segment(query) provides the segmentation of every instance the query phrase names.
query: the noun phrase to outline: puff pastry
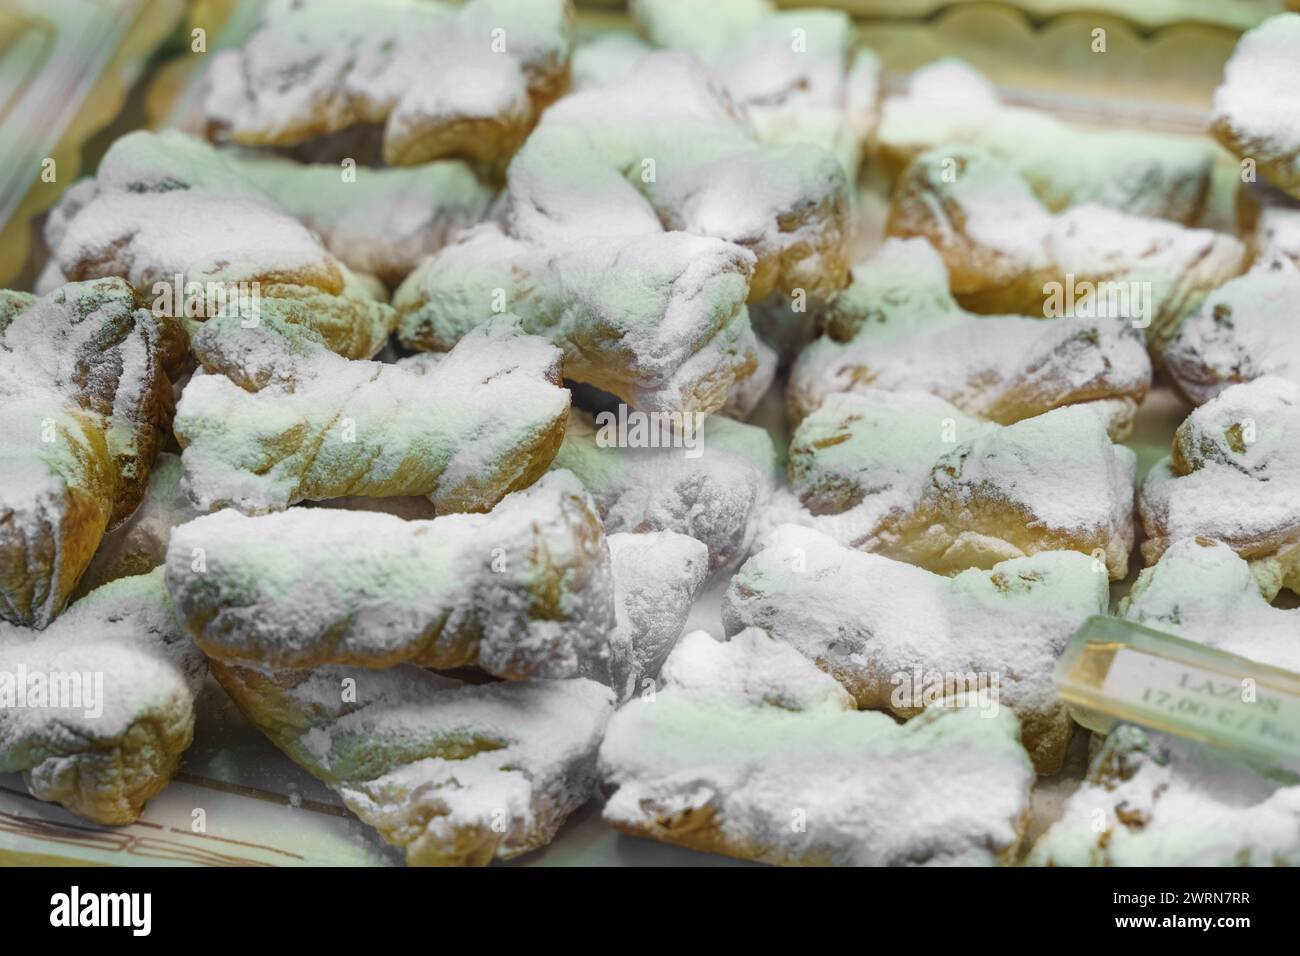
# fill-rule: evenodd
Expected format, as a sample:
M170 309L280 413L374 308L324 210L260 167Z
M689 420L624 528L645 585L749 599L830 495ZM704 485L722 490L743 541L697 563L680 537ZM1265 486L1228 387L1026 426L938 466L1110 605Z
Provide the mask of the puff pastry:
M192 739L195 701L207 673L204 659L174 619L160 568L148 574L119 579L79 599L51 626L42 631L0 624L0 772L21 772L34 797L59 803L81 816L100 824L127 824L138 818L145 803L165 787Z
M1193 404L1205 404L1228 387L1270 375L1300 383L1300 344L1295 335L1293 309L1300 296L1300 271L1285 258L1261 263L1247 273L1211 292L1197 311L1184 322L1162 355L1162 364L1177 387Z
M1300 611L1275 608L1266 601L1249 563L1225 544L1206 538L1183 538L1171 544L1155 565L1142 571L1129 594L1119 604L1118 612L1129 620L1265 664L1300 673Z
M1154 464L1145 479L1138 498L1139 513L1146 536L1141 551L1147 565L1155 564L1175 540L1199 536L1220 540L1251 563L1266 598L1271 600L1282 586L1300 592L1300 511L1297 507L1300 477L1300 384L1267 375L1248 383L1225 388L1217 397L1194 410L1175 432L1171 455Z
M896 177L918 156L934 147L957 145L981 148L1016 170L1045 208L1057 213L1077 204L1094 203L1136 216L1170 219L1190 226L1198 220L1208 195L1213 158L1210 147L1201 139L1129 130L1079 130L1043 111L1005 105L988 79L960 58L944 57L912 73L905 93L885 100L878 132L879 155L887 171Z
M760 140L767 143L811 142L837 155L850 179L856 175L864 149L879 120L881 68L875 53L857 46L853 22L845 11L828 9L779 10L767 0L717 0L705 5L669 0L632 0L628 9L638 30L655 46L685 51L705 62L722 79L733 99L743 107Z
M943 574L953 574L972 567L991 568L998 562L1046 551L1071 550L1093 555L1115 581L1125 577L1134 535L1132 511L1135 453L1109 441L1104 418L1091 408L1069 406L1006 426L974 420L943 400L924 393L868 391L831 395L797 428L790 447L790 474L796 505L790 508L778 498L766 521L811 525L852 548L878 553Z
M1242 35L1231 57L1224 66L1224 81L1214 93L1210 131L1223 145L1242 158L1254 160L1260 174L1282 190L1300 199L1300 113L1293 94L1300 82L1300 13L1283 13L1272 17Z
M382 126L383 160L388 166L413 165L446 156L464 156L489 166L503 166L525 138L542 110L568 86L571 7L565 0L471 0L463 5L423 0L373 0L362 5L343 0L273 0L256 29L241 49L215 54L206 75L205 120L209 137L257 146L294 144L364 124Z
M594 790L596 750L614 704L612 691L590 680L536 680L468 686L411 665L361 672L333 665L309 671L267 671L235 663L213 663L214 674L245 715L295 762L336 791L350 810L392 844L403 849L408 865L485 865L495 859L510 859L548 844L569 814L588 800ZM346 682L355 682L355 702L344 702Z
M1151 383L1151 364L1139 334L1121 318L1067 318L1044 321L1018 316L977 317L963 310L949 294L947 269L938 253L923 239L890 239L870 257L854 267L852 284L829 302L824 318L824 334L804 348L792 369L787 393L790 416L797 424L829 394L870 388L926 391L945 399L972 416L1007 425L1065 405L1089 404L1109 417L1111 437L1119 441L1130 433L1135 413Z
M1070 293L1094 310L1127 319L1144 329L1152 351L1158 353L1179 323L1207 293L1244 269L1246 247L1232 236L1134 215L1093 204L1078 205L1053 216L1011 167L977 148L950 146L925 151L901 174L892 197L887 229L890 235L927 237L947 262L953 295L965 308L986 313L1050 314L1053 291L1064 305Z
M316 328L333 350L351 358L371 358L387 341L397 316L391 307L375 298L375 288L331 253L314 230L256 186L250 173L182 134L136 132L117 140L102 160L95 179L81 182L67 190L47 221L45 235L52 259L46 283L114 276L125 279L157 315L175 319L191 331L214 313L238 315L253 323L263 315L280 315ZM351 196L341 184L335 193Z
M728 567L746 554L755 534L757 515L765 505L775 478L775 454L769 435L763 429L716 416L706 418L697 436L699 454L692 456L686 449L669 447L647 448L606 447L602 443L602 430L588 414L574 410L552 468L573 471L588 490L608 532L672 531L693 537L707 546L710 570Z
M5 437L0 455L0 618L17 624L44 627L63 609L105 532L129 517L145 491L154 457L165 438L172 414L172 387L164 367L166 333L126 283L116 278L69 284L44 297L8 292L0 294L0 430Z
M610 794L603 818L621 831L696 849L781 865L985 865L1011 860L1019 844L1033 773L1009 710L985 720L973 709L932 710L900 726L885 714L855 712L851 695L792 648L757 629L747 629L721 644L700 630L684 636L667 661L657 697L630 701L610 721L598 758L602 788Z
M507 497L487 515L449 515L426 521L409 521L379 513L298 508L272 515L248 517L228 508L173 529L167 553L167 583L179 614L204 652L213 658L289 669L337 663L377 669L404 662L444 668L472 665L504 678L600 676L606 684L610 658L608 632L616 624L609 551L598 519L579 483L571 474L555 473Z
M1085 617L1109 610L1109 581L1088 556L1070 551L1049 551L998 563L990 570L969 569L949 579L881 556L847 549L816 530L787 525L778 528L730 581L723 607L723 620L729 634L754 626L789 644L844 686L861 709L886 710L901 718L911 717L964 689L983 691L994 706L1010 708L1020 720L1022 738L1039 774L1059 770L1072 730L1072 721L1054 686L1055 661Z
M186 492L202 511L231 505L252 514L278 510L302 500L352 495L385 496L429 494L439 511L485 511L511 490L526 487L546 470L562 440L570 396L560 385L560 353L538 338L522 336L509 316L473 331L438 363L350 361L333 353L310 327L264 317L251 329L236 315L207 320L193 338L192 345L201 367L188 384L176 411L175 432L182 447Z
M1108 866L1293 866L1300 862L1300 786L1282 784L1226 754L1191 742L1122 724L1113 731L1091 764L1085 784L1068 800L1063 817L1037 842L1028 861L1033 865ZM1099 810L1104 826L1097 827Z
M643 410L686 413L715 411L725 403L732 387L752 374L758 366L758 348L744 304L754 258L742 248L723 241L676 232L627 237L585 238L552 246L538 246L505 235L497 224L486 224L461 235L453 244L423 262L393 296L399 315L398 338L406 348L444 352L499 311L508 310L519 317L524 331L544 337L563 351L565 377L593 385Z

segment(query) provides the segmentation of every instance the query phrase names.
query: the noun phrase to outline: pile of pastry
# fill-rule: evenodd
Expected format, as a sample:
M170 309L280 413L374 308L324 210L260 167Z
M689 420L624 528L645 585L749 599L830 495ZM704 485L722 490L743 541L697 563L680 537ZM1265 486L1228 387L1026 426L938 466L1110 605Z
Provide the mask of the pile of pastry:
M1024 832L1036 776L1059 770L1074 728L1052 682L1057 658L1084 617L1110 611L1110 583L1126 577L1141 525L1144 570L1118 614L1270 664L1300 670L1300 614L1269 606L1279 590L1300 584L1300 97L1300 15L1280 15L1243 36L1214 101L1213 135L1252 169L1237 236L1199 227L1214 161L1211 143L1138 132L1085 133L1000 100L993 86L960 61L940 60L882 102L878 62L836 10L775 11L765 0L633 0L636 29L576 45L566 0L273 2L244 47L210 55L200 137L177 131L125 135L50 214L38 293L0 292L0 674L28 676L0 705L0 771L22 771L32 793L101 824L130 823L167 784L193 737L195 703L209 672L255 726L415 864L484 864L545 846L576 807L599 798L608 824L635 835L777 864L1300 863L1300 788L1131 726L1110 735L1065 813L1032 848ZM1128 436L1155 369L1195 406L1139 491ZM859 262L855 183L865 162L892 179L886 238ZM103 674L104 706L94 716L51 693L33 707L31 675ZM1126 294L1122 309L1046 307L1051 288ZM697 596L722 592L720 639L684 628ZM787 416L789 447L747 419L758 409Z

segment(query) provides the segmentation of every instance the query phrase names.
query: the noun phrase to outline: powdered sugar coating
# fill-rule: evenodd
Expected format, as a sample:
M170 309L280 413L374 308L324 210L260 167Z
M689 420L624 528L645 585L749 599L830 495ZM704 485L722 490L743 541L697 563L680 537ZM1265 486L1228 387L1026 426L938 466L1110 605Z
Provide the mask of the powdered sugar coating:
M1229 149L1241 157L1255 160L1262 175L1284 190L1300 198L1300 107L1293 92L1300 87L1300 13L1282 13L1268 19L1242 35L1233 54L1224 67L1224 81L1215 91L1212 109L1211 132Z
M1170 546L1155 565L1142 571L1128 596L1121 601L1119 611L1127 619L1265 664L1300 673L1300 611L1274 608L1265 600L1249 564L1225 544L1204 538L1184 538Z
M178 407L175 428L182 447L186 490L198 508L209 510L230 505L252 514L281 509L301 500L351 495L430 495L440 511L486 510L510 490L526 486L546 469L561 441L569 404L569 392L560 387L560 352L538 338L519 335L518 323L504 316L470 333L434 368L347 360L331 352L312 330L263 315L257 327L247 328L237 315L208 320L191 342L203 368L189 381Z
M320 237L261 188L251 171L183 134L135 132L120 139L106 153L95 180L80 182L66 192L47 220L45 235L57 273L75 279L117 276L125 279L158 315L182 319L192 327L215 311L286 313L321 332L332 349L349 357L369 358L386 343L396 317L393 309L375 299L372 288L325 248ZM236 307L191 303L189 285L234 294ZM328 223L347 205L317 198L321 224Z
M719 240L673 232L605 239L586 237L552 245L535 245L507 236L494 224L483 224L421 264L396 293L393 303L400 313L399 338L407 348L443 351L505 307L520 317L524 331L544 337L564 351L564 375L572 380L591 383L645 410L710 412L723 405L732 386L752 373L757 364L757 347L744 304L754 260L746 250Z
M1161 460L1149 472L1139 495L1139 511L1147 539L1141 545L1146 564L1154 564L1174 540L1199 536L1220 540L1251 562L1268 600L1282 587L1300 591L1300 415L1300 384L1268 375L1224 390L1217 397L1194 410L1176 431L1171 456Z
M704 420L699 439L701 451L698 457L688 457L686 448L627 448L601 445L600 430L588 415L574 411L552 468L575 472L590 493L608 532L670 531L691 536L707 546L711 570L730 566L747 552L755 531L755 518L764 505L774 479L774 449L765 430L713 415Z
M905 93L885 100L878 136L882 158L896 175L925 150L952 144L980 148L1013 167L1048 209L1059 212L1075 204L1095 203L1136 216L1170 219L1187 224L1197 221L1209 189L1213 155L1203 140L1128 130L1079 130L1062 123L1047 113L1002 104L993 85L971 65L954 57L943 57L912 73Z
M974 420L940 398L918 392L867 391L833 394L798 426L790 448L790 480L803 508L784 509L781 519L818 528L841 543L949 574L1047 550L1081 550L1103 561L1113 580L1124 577L1133 540L1132 499L1136 460L1132 451L1108 441L1105 418L1087 406L1067 406L1005 427Z
M982 150L951 145L922 153L901 175L891 201L888 230L891 236L927 238L941 254L948 268L953 294L967 309L987 313L1048 314L1050 290L1055 286L1064 303L1064 289L1093 291L1099 303L1143 329L1153 350L1158 353L1180 322L1208 292L1242 271L1246 253L1244 245L1233 237L1203 229L1189 229L1167 221L1143 218L1094 204L1077 205L1054 217L1034 196L1026 183L1012 168Z
M118 278L64 285L45 297L7 296L0 332L0 426L5 438L0 463L0 618L41 628L54 619L70 596L105 531L128 517L144 493L150 466L171 417L171 385L163 368L163 334L152 316L140 307L132 290Z
M572 474L557 473L507 497L488 515L450 515L427 521L407 521L383 514L325 509L296 509L252 519L228 509L173 529L167 556L167 583L178 610L206 654L214 658L294 668L334 663L380 668L407 661L438 667L475 665L504 678L597 676L608 683L609 631L615 624L609 550L589 500Z
M869 388L928 391L949 401L971 416L1008 424L1067 404L1088 403L1103 407L1112 415L1111 437L1124 438L1151 381L1151 364L1139 335L1122 318L1066 318L1045 321L1015 316L977 317L963 310L950 295L944 261L924 239L889 239L870 257L854 267L853 282L829 303L825 319L826 333L805 347L791 371L788 393L791 418L797 423L829 394Z
M645 236L675 230L734 243L755 253L758 262L749 288L749 301L758 301L775 288L788 292L797 287L822 298L844 283L848 190L845 174L832 155L810 144L771 146L758 143L742 112L698 60L683 54L656 51L639 59L627 76L613 85L576 92L550 108L510 167L505 212L506 228L515 238L544 247L588 238Z
M342 0L277 0L269 4L257 29L241 49L216 54L206 76L205 115L209 134L249 145L292 144L361 124L383 124L383 158L388 165L413 165L443 156L460 155L488 163L502 163L519 146L542 108L562 92L567 82L571 10L565 0L472 0L462 6L418 0L378 0L361 5Z
M884 714L856 713L848 693L793 648L751 628L722 645L701 630L684 636L663 668L663 687L653 700L634 699L611 719L599 756L603 788L614 790L604 809L604 819L625 832L710 851L785 865L992 864L1009 858L1016 848L1033 772L1018 739L1015 719L1007 710L986 721L970 708L931 712L900 726Z
M52 681L60 674L102 679L102 696L88 713L88 706L30 706L30 687L19 684L16 692L28 695L28 706L0 705L0 772L22 771L31 792L40 799L59 802L75 813L101 824L126 824L137 818L146 802L164 788L192 737L195 701L206 673L203 658L175 621L159 569L149 574L119 579L77 601L51 626L41 632L0 623L0 672L15 679L21 668ZM83 683L82 705L88 705L90 688Z
M760 140L766 143L811 142L837 155L850 179L856 175L864 145L878 122L881 82L879 61L871 51L857 48L853 23L844 11L825 9L779 11L766 0L717 0L705 5L677 0L633 0L629 11L636 25L654 45L691 53L714 70L736 102L743 106Z
M1088 780L1067 803L1063 817L1036 844L1029 862L1036 865L1111 866L1295 866L1300 859L1300 786L1282 784L1224 753L1170 736L1123 724L1111 733L1090 767ZM1099 833L1095 826L1097 809L1105 812L1106 828Z
M671 531L610 534L608 538L614 581L616 626L610 637L612 657L612 684L620 700L627 699L653 681L683 631L695 599L704 584L709 570L708 553L703 543L691 537Z
M1163 355L1163 364L1182 393L1196 404L1204 404L1229 386L1272 375L1300 383L1300 336L1296 335L1297 305L1300 301L1300 270L1284 257L1263 263L1212 292L1183 324Z
M922 689L933 681L981 675L998 705L1010 707L1019 717L1026 746L1041 774L1058 770L1073 726L1052 680L1057 658L1085 617L1108 611L1108 577L1089 557L1072 551L1051 551L1002 562L987 571L970 569L950 578L877 555L847 549L819 531L786 524L777 528L731 580L723 608L723 620L729 634L757 626L792 646L841 683L863 709L887 710L906 718L922 711Z
M615 702L609 689L589 680L536 680L468 686L410 665L360 673L343 667L323 667L310 671L267 672L236 664L214 664L215 674L246 715L298 764L339 793L350 810L404 852L409 865L485 865L495 859L510 859L549 843L569 813L586 802L594 791L596 750ZM355 702L343 702L342 686L348 681L355 683Z

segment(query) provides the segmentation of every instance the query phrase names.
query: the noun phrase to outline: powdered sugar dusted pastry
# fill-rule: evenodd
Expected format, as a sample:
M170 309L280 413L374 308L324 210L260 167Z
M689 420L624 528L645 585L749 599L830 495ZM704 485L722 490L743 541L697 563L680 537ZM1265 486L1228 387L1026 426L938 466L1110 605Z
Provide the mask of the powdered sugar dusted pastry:
M824 335L805 347L792 370L788 390L790 414L797 423L829 394L871 388L927 391L946 399L971 416L1007 424L1065 405L1088 403L1109 417L1111 437L1121 439L1130 432L1134 415L1150 384L1152 366L1140 337L1122 318L1067 318L1045 321L1018 316L978 317L963 310L950 295L944 261L924 239L889 239L877 252L854 268L852 284L828 303Z
M1198 219L1208 194L1213 157L1203 140L1144 132L1078 130L1042 111L1003 105L993 85L967 62L947 56L911 74L906 93L885 100L878 135L879 153L887 169L895 176L921 154L935 147L957 145L981 148L1012 167L1047 208L1057 213L1079 203L1095 203L1136 216L1164 218L1190 225Z
M524 140L541 110L564 91L568 83L571 11L566 0L472 0L462 6L424 0L377 0L360 5L346 0L273 0L256 30L240 50L216 54L208 72L204 109L209 135L248 145L289 145L363 124L383 125L383 158L387 165L413 165L444 156L463 156L490 165L503 165Z
M790 446L790 477L803 510L785 519L819 528L850 547L882 554L946 575L1044 551L1079 550L1103 562L1113 580L1124 578L1134 538L1132 511L1136 460L1132 451L1109 442L1105 419L1090 407L1069 406L1006 426L974 420L943 400L924 393L867 391L831 395L798 427Z
M1267 599L1271 600L1282 586L1300 592L1300 413L1300 384L1268 376L1224 389L1218 396L1193 411L1175 433L1171 455L1152 467L1139 494L1139 510L1146 537L1141 550L1147 565L1154 564L1175 540L1198 536L1220 540L1250 562Z
M861 709L885 710L907 719L964 691L983 692L982 706L1009 707L1020 720L1022 737L1039 773L1053 773L1060 767L1073 725L1052 678L1057 658L1086 616L1108 611L1109 577L1089 557L1072 551L1051 551L1002 562L989 571L969 569L949 579L881 556L849 550L815 530L787 525L778 528L732 579L723 607L723 622L730 633L755 625L794 647L846 687Z
M350 810L392 844L404 849L409 865L480 865L525 854L550 842L568 815L588 800L594 791L596 752L614 703L610 689L589 680L541 680L468 686L411 665L363 673L343 667L271 672L233 663L213 663L215 675L246 716L295 762L336 791ZM343 685L355 681L355 702L344 702Z
M888 230L891 235L927 237L946 261L954 297L970 310L987 313L1103 315L1127 319L1145 332L1156 353L1207 293L1242 271L1246 250L1240 241L1227 235L1136 216L1088 203L1053 216L1012 168L980 150L955 146L937 148L921 154L900 176L891 203Z
M1170 736L1123 724L1113 731L1092 763L1086 783L1068 800L1063 817L1038 841L1028 862L1039 865L1109 866L1294 866L1300 863L1300 786L1285 784L1235 760L1231 755ZM1096 828L1098 810L1104 811L1105 830Z
M850 177L856 176L864 144L878 123L881 85L879 61L872 52L857 47L853 22L845 11L826 9L779 11L767 0L719 0L703 5L685 0L635 0L629 6L634 22L654 45L689 52L711 67L724 83L735 102L743 106L760 140L767 143L812 142L836 154Z
M641 58L622 82L569 95L549 109L510 167L504 214L508 232L521 241L551 249L574 241L653 236L673 231L724 240L752 252L757 260L748 288L749 301L759 301L774 289L824 298L845 283L848 187L843 170L831 154L811 144L766 145L757 141L743 114L706 68L685 53L657 52Z
M1300 383L1300 340L1296 335L1300 304L1300 270L1284 258L1258 264L1254 269L1211 292L1195 313L1185 321L1162 355L1162 364L1183 394L1196 404L1204 404L1229 386L1273 374Z
M855 712L851 695L794 649L754 628L719 644L702 630L684 636L668 659L656 698L632 700L611 719L600 753L601 787L611 792L603 817L621 831L702 850L783 865L986 865L1011 860L1019 842L1033 771L1019 740L1015 718L1007 709L986 720L974 708L935 709L901 725L885 714Z
M192 739L195 701L205 678L205 661L175 621L159 569L149 574L119 579L78 600L47 630L36 631L0 623L0 772L22 772L31 792L40 799L57 802L83 817L102 824L126 824L137 819L145 803L165 787Z
M1300 13L1284 13L1270 18L1242 35L1232 56L1225 65L1223 83L1215 90L1211 131L1218 140L1240 157L1254 160L1260 173L1275 185L1294 196L1300 197L1300 106L1293 92L1300 86Z
M407 661L433 667L476 666L505 678L601 676L604 681L610 658L608 633L615 623L609 553L598 518L575 477L558 472L506 498L488 515L448 515L428 521L407 521L383 514L324 509L296 509L252 519L229 509L188 522L172 531L167 557L167 583L179 613L202 649L211 657L290 669L337 663L376 669Z
M766 430L714 415L676 434L691 441L691 447L638 447L664 432L642 426L638 435L625 426L621 437L616 414L603 412L599 422L575 410L552 468L574 471L591 495L608 532L672 531L691 536L707 545L710 569L725 568L747 552L755 531L755 518L765 502L774 478L776 456Z
M1239 227L1248 238L1256 268L1264 264L1289 264L1300 270L1300 198L1293 198L1261 181L1248 185L1244 184L1238 188L1236 210Z
M395 288L424 257L445 246L456 232L482 220L494 193L461 161L440 161L413 168L356 169L354 179L344 182L338 165L298 163L243 151L221 154L236 173L247 178L320 236L331 253L362 275L374 275Z
M608 535L614 582L616 626L610 636L612 685L622 701L652 683L684 629L694 601L709 572L708 552L703 543L691 537L671 531L619 533Z
M105 532L129 516L145 492L153 459L165 436L172 414L172 389L164 367L165 333L126 283L115 278L66 285L42 298L6 292L0 300L0 465L0 617L10 622L44 628L62 610Z
M74 599L119 578L144 574L164 563L171 529L204 513L194 507L182 488L182 468L180 456L162 451L153 462L147 489L137 508L125 522L105 535L94 556L78 584Z
M1153 567L1142 570L1129 595L1120 602L1119 612L1128 619L1265 664L1300 673L1300 611L1275 608L1265 600L1249 564L1225 544L1205 538L1184 538L1171 545Z
M370 358L386 343L396 318L393 309L375 299L372 287L327 250L316 232L257 186L252 175L200 143L179 134L137 133L121 138L105 153L96 178L70 187L46 222L46 239L54 266L64 278L78 280L115 276L125 279L157 315L180 319L190 328L217 314L240 314L252 321L263 314L285 315L319 330L333 350L352 358Z
M562 439L569 406L569 391L560 387L560 352L538 338L518 335L517 323L505 316L470 333L437 365L350 361L332 353L312 329L264 317L251 329L236 316L209 319L191 341L202 368L189 382L178 407L174 430L182 447L186 490L197 506L206 511L229 505L253 514L282 509L298 501L349 495L385 496L429 494L440 511L484 511L510 491L527 486L546 470Z
M400 313L399 339L409 349L444 351L504 308L519 316L524 331L544 337L564 351L564 375L571 380L593 384L646 411L709 412L722 407L733 385L755 372L759 350L744 306L754 257L739 246L718 240L675 232L623 237L587 238L551 245L534 245L505 235L496 224L484 224L422 263L395 294L394 304Z

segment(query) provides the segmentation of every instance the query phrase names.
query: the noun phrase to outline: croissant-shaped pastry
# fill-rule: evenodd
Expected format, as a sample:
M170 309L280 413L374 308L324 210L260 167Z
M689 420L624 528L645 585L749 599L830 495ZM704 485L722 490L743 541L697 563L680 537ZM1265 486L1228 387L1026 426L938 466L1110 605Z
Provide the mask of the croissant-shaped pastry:
M504 678L596 676L607 684L610 662L609 631L616 624L609 551L598 519L578 481L562 471L507 497L487 515L452 515L410 522L387 514L298 507L278 514L248 518L229 508L173 529L167 553L167 583L179 614L204 652L215 660L235 660L279 669L337 663L378 669L403 662L445 668L472 665Z
M1162 365L1180 391L1195 404L1205 404L1230 386L1266 376L1277 376L1300 384L1300 344L1295 335L1294 304L1300 300L1300 270L1284 258L1258 261L1254 269L1211 292L1197 311L1184 322L1162 355Z
M978 317L961 309L948 291L948 274L941 258L924 239L890 239L870 257L854 267L853 282L827 305L824 334L804 348L790 373L788 411L797 424L829 394L870 388L926 391L945 399L972 416L1007 425L1065 405L1089 404L1108 416L1110 436L1117 441L1129 435L1136 411L1151 383L1151 364L1139 334L1121 318L1073 318L1042 321L1020 316Z
M150 574L121 578L79 599L52 625L41 632L0 623L0 772L22 772L31 792L39 799L58 802L77 814L102 825L134 822L146 802L166 787L193 735L195 701L206 675L206 662L175 620L159 567Z
M1264 598L1250 564L1224 543L1201 537L1179 539L1166 549L1156 564L1141 571L1129 594L1119 602L1118 612L1129 620L1271 666L1300 673L1300 612L1274 607Z
M263 315L278 315L316 329L335 352L353 358L371 358L387 341L397 317L391 307L376 298L373 284L358 276L328 250L314 230L256 185L257 176L203 144L178 133L135 132L116 141L102 159L95 179L81 182L67 190L47 221L45 233L52 259L43 283L116 276L126 280L157 315L172 318L191 332L207 318L235 314L252 323ZM347 195L348 185L339 184L337 191Z
M667 660L657 696L633 700L613 716L598 754L601 787L610 794L603 818L622 832L710 852L781 865L988 865L1013 860L1020 842L1034 774L1010 709L1000 709L990 717L973 707L936 708L903 724L882 713L856 712L850 694L791 647L752 627L719 644L702 630L684 636Z
M21 293L3 293L0 304L0 430L5 436L0 462L0 618L19 624L44 628L63 609L105 532L128 518L144 494L155 453L163 442L173 413L171 384L164 370L166 332L120 278L68 284L41 299Z
M775 506L772 518L812 526L857 549L883 554L943 574L955 574L971 567L990 569L999 562L1045 551L1072 550L1092 555L1114 581L1124 578L1134 541L1133 492L1136 458L1131 449L1109 442L1105 419L1091 408L1068 406L1005 427L972 419L942 400L924 393L869 390L829 396L796 430L789 452L792 488L801 506L787 515Z
M1210 131L1228 149L1244 159L1252 160L1260 175L1291 195L1300 198L1300 136L1294 92L1300 82L1300 13L1280 13L1243 34L1224 68L1224 81L1214 93Z
M518 335L518 325L508 316L475 330L439 361L410 361L397 364L348 360L333 353L310 327L282 322L266 315L252 328L235 315L207 320L191 341L201 367L188 384L177 409L175 432L183 449L186 491L200 509L211 510L230 505L252 514L280 510L298 501L355 495L373 496L430 495L439 511L484 511L514 489L526 487L546 470L562 440L569 407L569 392L560 386L560 352L538 338Z
M1202 229L1191 229L1163 220L1148 219L1093 204L1077 205L1060 214L1052 215L1011 167L978 149L945 145L921 154L900 176L892 198L887 229L891 236L927 238L944 257L955 298L973 312L1035 315L1102 315L1127 320L1145 332L1150 347L1157 355L1182 320L1213 289L1243 270L1246 247L1234 237Z
M812 8L780 11L768 0L718 0L702 5L670 0L631 0L628 11L640 32L656 46L689 52L708 65L724 82L731 97L743 107L760 141L767 143L811 142L837 155L850 179L855 179L864 148L878 121L882 86L880 61L872 51L857 46L854 20L842 10ZM625 53L618 61L625 72L635 59ZM579 51L575 51L575 74Z
M525 332L543 337L564 351L564 376L614 394L638 409L682 413L714 411L724 404L733 385L751 375L758 365L757 346L744 303L754 257L733 244L678 232L603 239L583 239L551 248L533 245L505 236L496 224L484 224L425 261L395 293L394 304L400 314L398 338L409 349L444 351L502 310L518 315Z
M886 710L903 719L944 703L956 691L977 691L1018 715L1024 744L1040 774L1059 770L1072 732L1072 720L1053 683L1057 658L1086 617L1109 610L1109 578L1087 556L1071 551L1047 551L998 563L991 570L968 569L950 579L888 558L847 549L816 530L789 525L779 527L731 580L723 607L723 619L729 634L757 626L790 645L841 683L862 709Z
M757 515L766 502L775 478L775 455L770 436L762 429L718 416L706 417L690 436L694 447L618 447L616 415L601 416L599 425L586 413L574 411L552 468L573 471L590 494L608 532L672 531L693 537L707 546L710 570L727 567L746 554L755 534Z
M241 49L216 54L208 71L204 112L209 136L248 145L290 145L366 123L383 127L383 160L389 166L414 165L445 156L464 156L491 166L503 166L527 135L540 112L567 89L572 11L567 0L472 0L462 5L424 0L277 0L267 5L261 21Z
M1267 375L1249 383L1231 386L1192 412L1175 433L1171 455L1153 465L1142 486L1137 503L1145 535L1141 551L1147 565L1155 564L1174 541L1198 536L1221 541L1250 562L1266 598L1271 601L1283 586L1300 593L1300 460L1300 384Z
M967 63L954 57L944 57L911 74L905 93L886 99L878 131L879 155L886 169L895 177L921 154L934 148L958 145L982 149L1011 166L1048 210L1059 212L1077 204L1094 203L1135 216L1169 219L1189 226L1199 219L1209 193L1214 154L1204 140L1135 130L1084 130L1067 125L1046 112L1003 104L991 82Z
M1085 782L1066 803L1063 814L1037 843L1027 861L1029 865L1080 866L1204 867L1209 866L1295 866L1300 863L1300 787L1209 747L1126 723L1115 727L1091 762Z
M486 865L494 859L510 859L549 843L567 816L590 798L595 788L595 755L615 702L611 690L590 680L537 680L469 686L411 665L361 672L333 665L308 671L269 671L235 663L213 663L214 674L247 718L298 764L337 792L349 809L390 843L404 849L408 865ZM349 703L345 688L350 681L357 688Z

